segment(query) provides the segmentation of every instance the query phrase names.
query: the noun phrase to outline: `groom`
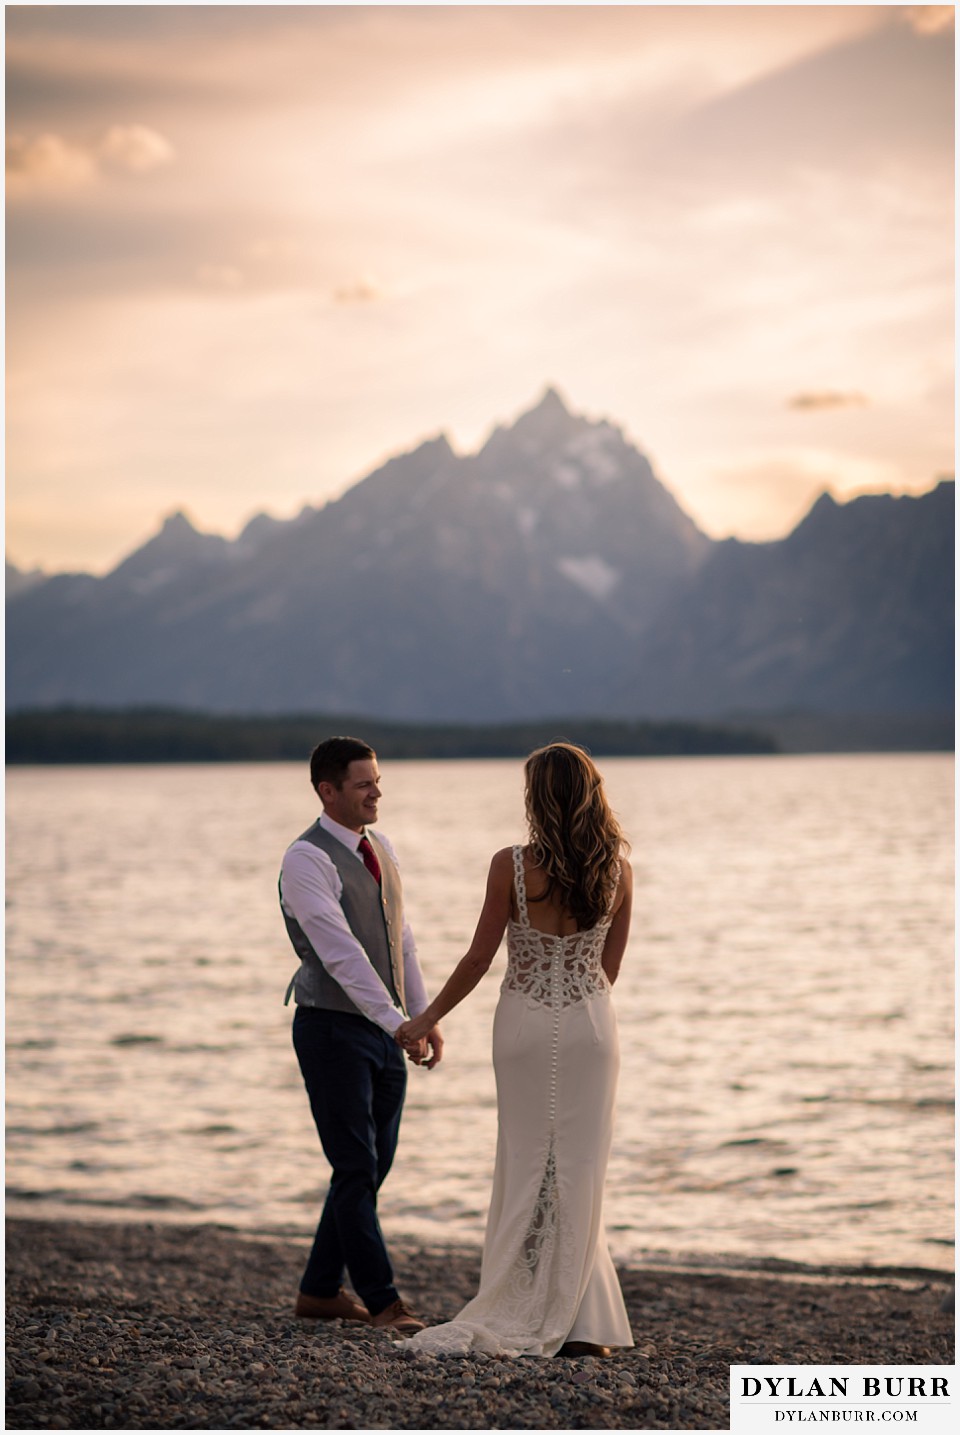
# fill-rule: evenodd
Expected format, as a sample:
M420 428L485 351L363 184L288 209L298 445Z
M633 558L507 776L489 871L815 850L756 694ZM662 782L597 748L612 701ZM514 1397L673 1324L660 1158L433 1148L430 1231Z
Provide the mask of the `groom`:
M424 1326L400 1297L377 1217L377 1193L390 1168L396 1148L406 1081L404 1055L392 1036L407 1014L418 1015L428 1005L411 930L403 916L401 884L394 850L385 837L368 826L377 819L380 776L374 749L354 737L332 737L317 745L310 758L310 778L324 809L317 821L288 848L281 863L280 898L285 924L301 964L288 989L296 998L293 1040L322 1147L332 1169L328 1194L300 1286L294 1313L305 1318L354 1318L407 1336ZM430 1069L441 1060L443 1041L437 1026L407 1055ZM345 1266L362 1305L341 1288Z

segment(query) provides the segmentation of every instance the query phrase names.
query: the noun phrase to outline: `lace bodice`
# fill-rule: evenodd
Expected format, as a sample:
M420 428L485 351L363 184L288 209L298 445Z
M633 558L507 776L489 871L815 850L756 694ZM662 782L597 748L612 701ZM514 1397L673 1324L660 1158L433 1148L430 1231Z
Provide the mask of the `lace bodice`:
M540 931L529 924L522 845L513 847L514 874L519 919L508 922L508 964L501 990L518 992L534 1004L558 1009L579 1003L601 992L609 992L610 984L600 962L612 918L610 914L594 927L565 936L555 936Z

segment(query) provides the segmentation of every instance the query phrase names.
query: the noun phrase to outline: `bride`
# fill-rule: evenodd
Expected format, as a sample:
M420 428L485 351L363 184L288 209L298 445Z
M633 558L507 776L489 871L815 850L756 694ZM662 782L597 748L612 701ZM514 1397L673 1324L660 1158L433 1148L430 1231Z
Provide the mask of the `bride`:
M497 851L491 862L484 905L469 949L427 1011L397 1028L400 1045L415 1043L472 990L487 971L507 929L508 963L494 1022L493 1051L498 1099L498 1145L478 1293L452 1321L420 1331L409 1343L414 1349L442 1355L478 1351L501 1355L610 1354L609 1347L633 1345L627 1313L606 1242L602 1216L603 1185L611 1142L619 1056L616 1021L610 997L627 942L632 896L632 869L621 857L628 847L606 799L600 775L590 758L572 743L556 742L534 752L524 766L529 843Z

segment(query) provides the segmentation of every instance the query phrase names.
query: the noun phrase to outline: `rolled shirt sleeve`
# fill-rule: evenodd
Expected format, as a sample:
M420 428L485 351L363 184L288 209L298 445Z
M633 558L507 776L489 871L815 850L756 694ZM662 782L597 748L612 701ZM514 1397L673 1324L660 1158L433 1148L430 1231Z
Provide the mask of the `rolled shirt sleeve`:
M392 1034L405 1019L349 926L340 903L341 883L334 864L322 850L307 842L295 842L286 852L282 861L280 889L283 905L299 924L324 967L364 1016ZM406 1000L411 1015L417 1015L428 1003L416 954L415 942L408 923L404 921L402 938ZM393 848L375 833L394 861Z

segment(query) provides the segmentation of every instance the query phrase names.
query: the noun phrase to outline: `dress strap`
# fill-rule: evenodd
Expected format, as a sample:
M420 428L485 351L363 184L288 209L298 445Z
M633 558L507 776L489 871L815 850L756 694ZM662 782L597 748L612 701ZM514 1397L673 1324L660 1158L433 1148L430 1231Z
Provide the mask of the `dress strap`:
M526 896L525 877L523 858L523 845L513 845L514 879L518 911L520 923L524 926L529 926L529 921Z

